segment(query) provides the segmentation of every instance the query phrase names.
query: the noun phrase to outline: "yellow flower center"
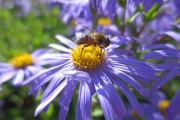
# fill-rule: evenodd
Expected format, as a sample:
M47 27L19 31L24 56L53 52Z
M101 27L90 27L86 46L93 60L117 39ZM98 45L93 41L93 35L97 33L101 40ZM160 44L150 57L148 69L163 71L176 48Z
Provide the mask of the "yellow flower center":
M86 44L81 44L83 45L78 45L78 47L76 48L72 48L71 51L71 57L72 55L71 59L75 66L80 70L84 70L91 71L96 68L104 61L106 60L104 59L106 54L105 50L101 48L98 46L91 45L87 46Z
M133 109L132 111L131 109L131 113L130 113L133 117L139 119L137 118L141 118L140 117L137 112Z
M23 68L29 65L31 65L35 62L34 61L32 57L29 53L25 52L18 54L15 56L9 61L14 67L14 68L18 69L16 68Z
M102 17L98 19L98 25L110 25L111 24L111 20L108 18L106 17Z
M160 111L163 115L167 115L166 114L165 108L168 107L168 106L170 102L167 100L162 100L158 102L158 107Z

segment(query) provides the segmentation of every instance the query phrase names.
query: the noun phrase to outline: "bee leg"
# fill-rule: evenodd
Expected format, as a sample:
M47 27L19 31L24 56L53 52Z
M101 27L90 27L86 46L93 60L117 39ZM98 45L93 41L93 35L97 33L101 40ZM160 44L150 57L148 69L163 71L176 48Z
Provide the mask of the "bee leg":
M83 46L82 49L80 56L80 58L84 49L84 47L87 47L91 45L87 44Z
M102 55L102 50L104 52L105 51L104 48L101 47L101 51L100 56Z
M93 44L95 48L93 52L92 51L92 55L93 55L96 48L96 43Z

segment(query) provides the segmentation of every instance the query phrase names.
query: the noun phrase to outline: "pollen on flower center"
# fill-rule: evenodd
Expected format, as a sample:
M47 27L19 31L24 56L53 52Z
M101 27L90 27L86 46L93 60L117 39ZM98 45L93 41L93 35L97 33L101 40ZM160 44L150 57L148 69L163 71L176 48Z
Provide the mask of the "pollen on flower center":
M18 69L16 68L23 68L29 65L31 65L35 62L34 61L32 57L29 53L25 52L18 54L15 56L9 61L14 67L14 68Z
M169 103L169 101L167 100L162 100L158 102L158 107L160 111L163 115L167 115L166 114L165 108L168 107Z
M98 19L98 25L110 25L111 24L111 20L108 18L106 17L102 17Z
M72 48L71 51L71 57L72 55L71 59L75 66L80 70L90 70L90 71L98 67L105 59L104 59L106 54L105 50L101 48L98 46L91 45L89 46L84 46L87 44L81 44L83 45L78 45L78 47L76 48Z

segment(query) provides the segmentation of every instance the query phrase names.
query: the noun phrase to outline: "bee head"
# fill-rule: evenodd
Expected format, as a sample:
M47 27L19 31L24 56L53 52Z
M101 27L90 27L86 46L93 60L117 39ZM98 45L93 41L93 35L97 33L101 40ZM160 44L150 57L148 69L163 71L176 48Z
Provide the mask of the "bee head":
M99 37L98 39L98 43L101 48L106 48L108 45L109 47L110 41L108 37Z
M106 47L110 45L110 41L109 37L106 37Z
M109 38L105 36L102 34L98 33L97 36L96 43L102 48L107 48L105 47L109 46L110 42Z

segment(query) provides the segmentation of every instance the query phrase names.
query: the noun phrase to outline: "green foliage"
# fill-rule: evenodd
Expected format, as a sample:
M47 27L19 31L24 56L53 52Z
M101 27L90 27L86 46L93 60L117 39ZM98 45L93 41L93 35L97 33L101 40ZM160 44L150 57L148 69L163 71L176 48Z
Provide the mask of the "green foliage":
M26 51L30 52L38 48L43 47L47 47L48 44L53 42L57 42L54 37L56 33L64 33L66 32L66 28L57 17L57 11L58 10L54 9L51 11L43 13L39 15L35 15L32 11L27 16L23 17L16 17L16 15L11 12L12 10L3 9L1 6L0 8L1 13L0 18L0 27L1 25L0 32L0 47L1 51L0 58L1 61L5 61L10 58L14 55L21 52Z

